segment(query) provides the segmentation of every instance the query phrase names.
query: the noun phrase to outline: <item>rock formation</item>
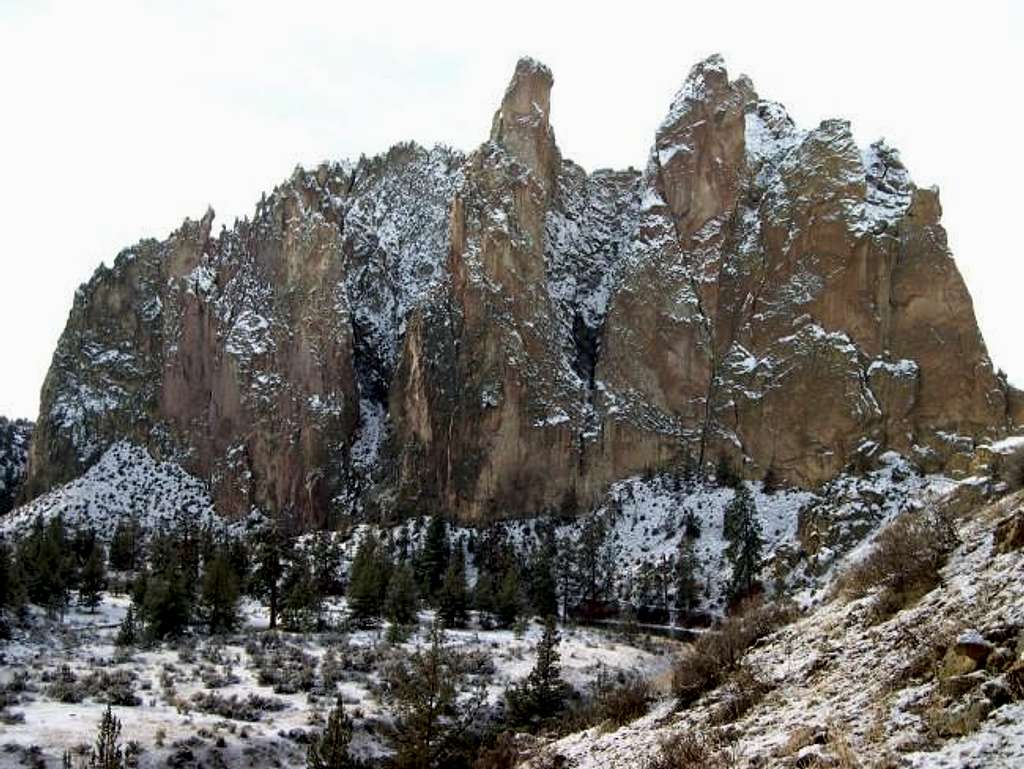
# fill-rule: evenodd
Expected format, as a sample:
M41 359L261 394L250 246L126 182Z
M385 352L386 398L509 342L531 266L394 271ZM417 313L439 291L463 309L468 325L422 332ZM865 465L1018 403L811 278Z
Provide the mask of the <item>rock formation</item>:
M0 516L10 511L18 498L26 476L28 452L32 434L33 423L23 420L12 421L0 416Z
M791 483L814 487L846 469L869 467L885 450L899 450L927 469L961 470L976 442L1001 435L1021 416L1020 396L993 372L968 294L947 247L937 190L915 188L895 151L881 143L859 150L845 121L830 120L807 132L796 128L781 106L760 99L746 77L730 80L720 57L695 65L658 129L645 171L586 171L561 156L550 121L551 71L528 58L519 62L493 121L490 139L470 154L401 144L380 157L301 170L259 203L254 216L214 235L212 211L169 236L130 248L79 290L45 384L24 499L79 475L117 440L129 439L209 480L219 511L235 517L256 506L310 526L329 525L341 516L392 517L435 510L467 521L586 507L615 479L692 460L709 465L725 460L748 478L772 472Z

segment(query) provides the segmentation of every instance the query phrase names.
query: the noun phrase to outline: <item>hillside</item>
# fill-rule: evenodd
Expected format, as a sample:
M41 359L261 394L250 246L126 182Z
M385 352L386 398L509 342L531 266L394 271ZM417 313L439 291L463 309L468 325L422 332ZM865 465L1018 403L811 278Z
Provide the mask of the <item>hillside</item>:
M1010 769L1024 762L1024 692L1021 675L1024 640L1024 539L1024 494L1019 492L990 503L961 509L955 525L960 543L941 570L941 584L891 617L879 620L877 590L855 600L821 591L810 611L759 643L742 658L740 669L753 676L756 686L737 675L684 710L674 711L668 700L641 720L617 730L594 729L557 741L525 767L558 766L575 769L633 769L655 759L664 743L673 746L680 763L665 766L878 767ZM683 759L680 745L688 745L701 759ZM552 765L555 754L564 758Z

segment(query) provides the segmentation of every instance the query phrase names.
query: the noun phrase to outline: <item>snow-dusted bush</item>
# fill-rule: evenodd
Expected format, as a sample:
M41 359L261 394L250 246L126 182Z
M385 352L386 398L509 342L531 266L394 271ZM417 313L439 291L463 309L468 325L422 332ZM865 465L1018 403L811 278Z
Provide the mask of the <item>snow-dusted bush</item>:
M278 712L286 708L286 703L280 699L267 697L252 693L243 698L233 695L229 697L225 697L213 692L199 692L192 696L191 704L196 710L235 720L250 722L258 722L266 712Z

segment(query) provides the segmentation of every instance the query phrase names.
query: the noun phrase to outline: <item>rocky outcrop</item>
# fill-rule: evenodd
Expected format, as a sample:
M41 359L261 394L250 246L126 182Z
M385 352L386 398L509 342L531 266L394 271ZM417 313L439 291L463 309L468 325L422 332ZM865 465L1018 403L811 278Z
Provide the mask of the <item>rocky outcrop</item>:
M33 424L25 420L11 421L4 417L0 417L0 515L10 512L18 498L27 473L27 458L32 436Z
M930 468L963 468L976 442L1000 436L1018 418L1021 399L993 372L962 280L947 248L937 191L915 188L895 151L879 143L861 151L842 120L799 131L779 105L761 100L747 78L730 79L720 57L694 66L658 130L645 171L586 171L561 157L550 121L552 72L532 59L520 60L493 120L490 139L469 155L402 144L381 157L298 171L260 203L253 218L213 234L211 213L160 242L146 241L125 252L80 290L46 382L25 498L81 474L113 441L129 439L209 480L219 510L236 517L255 505L313 527L353 514L384 518L436 510L468 521L584 507L622 476L696 459L710 466L723 457L748 478L768 472L797 485L814 486L847 469L868 467L891 448Z

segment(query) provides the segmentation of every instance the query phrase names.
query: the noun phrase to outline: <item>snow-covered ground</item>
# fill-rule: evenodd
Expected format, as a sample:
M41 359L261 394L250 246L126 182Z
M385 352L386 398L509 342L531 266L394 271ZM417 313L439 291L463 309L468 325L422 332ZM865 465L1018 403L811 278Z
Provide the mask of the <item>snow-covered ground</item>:
M638 721L609 734L593 729L564 738L547 747L546 756L560 754L571 769L623 769L641 766L672 736L690 734L707 738L734 761L727 766L815 766L1009 769L1024 766L1024 704L999 671L1024 666L1024 550L995 548L994 531L999 523L1023 514L1024 493L1018 493L970 512L956 523L961 542L942 571L942 583L917 602L879 623L870 610L874 595L850 601L833 597L806 612L800 620L778 631L749 652L742 663L767 687L766 696L733 722L721 723L721 704L729 696L724 686L707 694L689 708L676 713L668 700ZM981 636L991 645L993 655L1004 655L1002 665L962 675L951 673L950 652L959 641ZM847 750L856 763L837 763Z
M219 754L229 766L304 766L306 733L321 727L324 716L340 693L357 727L353 749L366 757L386 751L380 728L392 718L379 693L380 672L390 659L405 657L424 641L432 616L422 613L418 631L404 644L387 644L384 629L316 634L267 633L264 610L251 602L244 606L247 628L228 639L191 638L151 649L121 650L113 642L127 608L128 597L107 595L95 613L72 609L61 625L36 615L30 631L16 630L13 641L0 645L0 686L21 690L3 713L7 722L0 725L0 767L20 767L25 750L38 745L49 767L59 766L61 752L92 743L106 698L117 688L104 680L89 685L89 676L99 673L131 680L128 688L138 699L137 705L115 704L114 711L123 724L123 741L138 741L144 749L140 767L163 766L170 757L189 751L207 765L218 766L212 754ZM560 649L563 678L582 692L602 674L630 673L665 683L678 644L653 638L630 646L604 631L562 627ZM511 631L453 630L445 634L449 646L493 661L493 672L487 676L488 699L495 704L510 684L524 678L534 665L541 627L531 623L520 636ZM214 713L201 700L207 693L244 702L254 695L266 699L250 703L251 720ZM62 702L54 681L74 678L87 694L81 702ZM309 680L309 691L288 691L262 676L280 675L285 667L297 671L282 680ZM344 612L343 600L331 605L334 612Z

